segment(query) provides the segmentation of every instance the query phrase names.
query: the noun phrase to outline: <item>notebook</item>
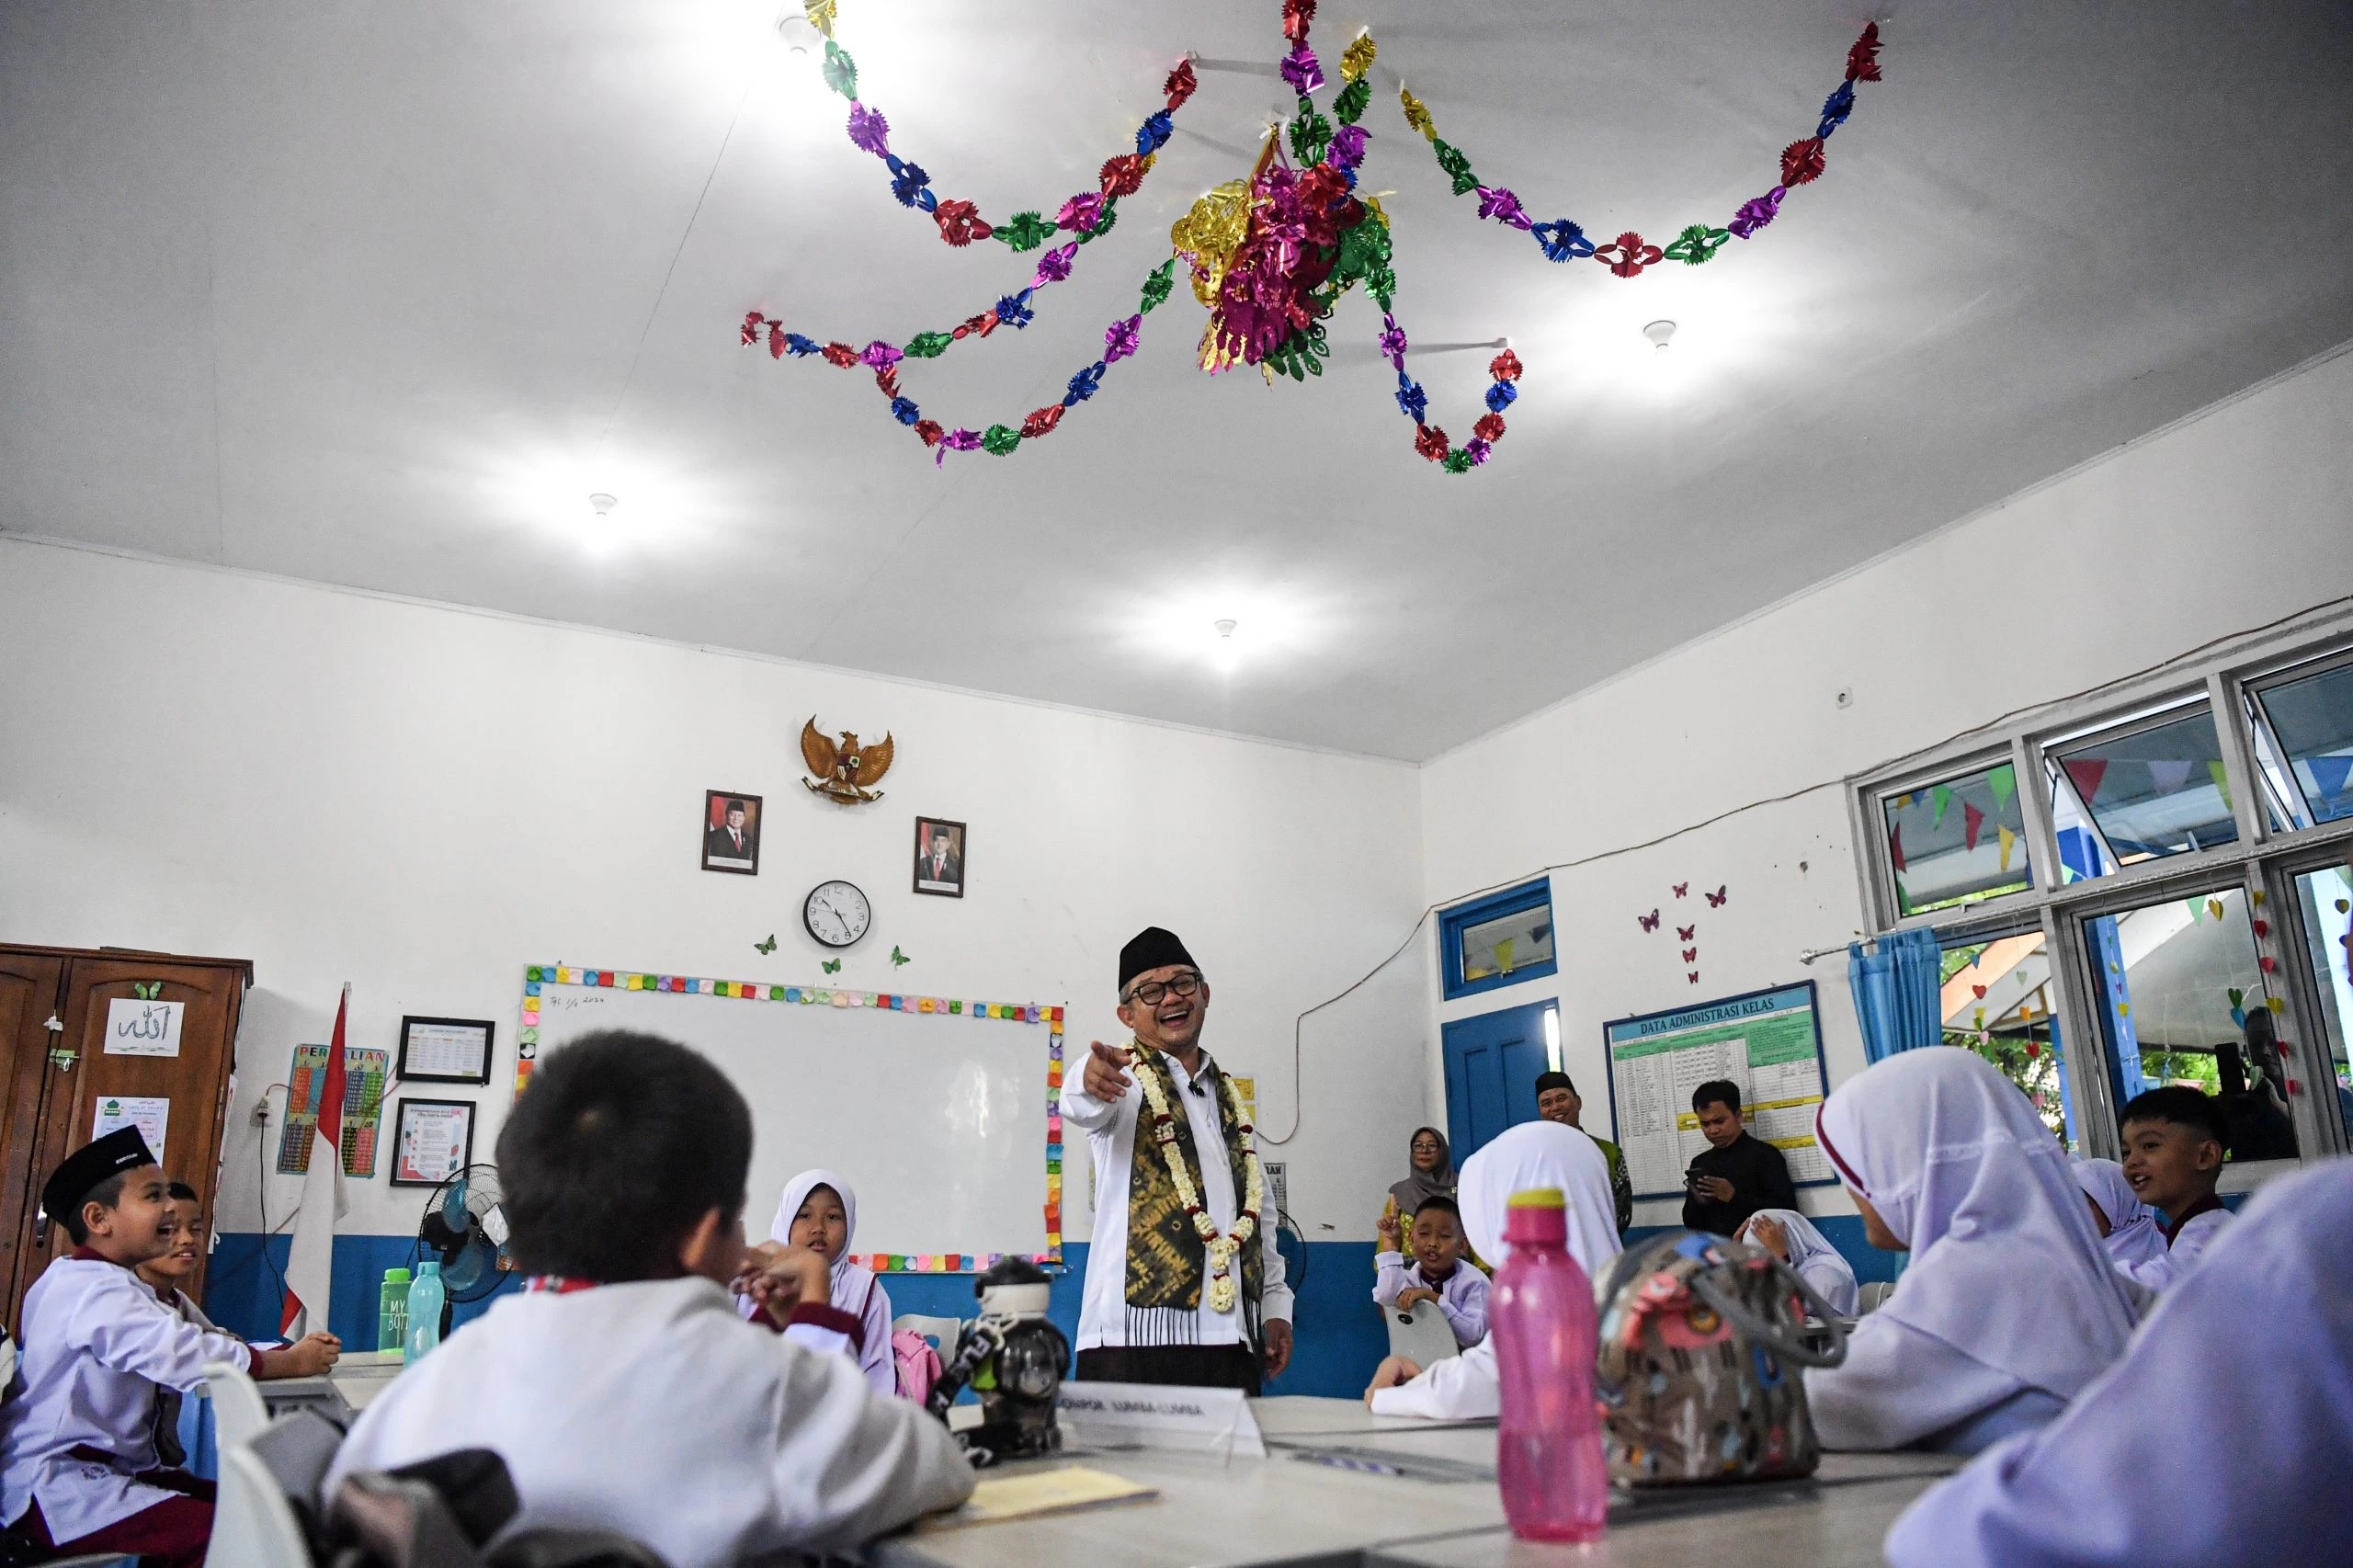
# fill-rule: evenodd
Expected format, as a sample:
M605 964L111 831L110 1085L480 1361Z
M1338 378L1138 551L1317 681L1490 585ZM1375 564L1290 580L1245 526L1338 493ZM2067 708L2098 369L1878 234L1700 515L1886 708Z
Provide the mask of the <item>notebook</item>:
M979 1481L971 1498L960 1507L931 1516L915 1525L916 1531L932 1531L1019 1519L1145 1500L1157 1496L1156 1489L1086 1466L1073 1466L1020 1474L984 1477Z

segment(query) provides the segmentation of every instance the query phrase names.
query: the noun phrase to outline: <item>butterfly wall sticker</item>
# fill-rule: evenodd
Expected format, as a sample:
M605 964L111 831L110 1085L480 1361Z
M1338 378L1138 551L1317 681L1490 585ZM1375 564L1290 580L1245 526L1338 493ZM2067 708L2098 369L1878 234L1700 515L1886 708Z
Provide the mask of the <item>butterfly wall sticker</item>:
M1711 907L1721 907L1725 903L1727 897L1727 888L1723 885L1720 885L1719 889L1705 895Z
M779 943L776 937L772 932L765 941L754 943L756 950L764 955L772 954L776 949Z
M1687 896L1689 885L1688 881L1673 884L1673 896L1679 899Z
M1699 981L1699 975L1697 971L1688 972L1688 983L1694 985L1698 984Z
M1685 942L1690 942L1696 939L1696 925L1692 926L1680 926L1677 927L1678 938Z
M1661 920L1660 912L1655 908L1648 915L1637 915L1638 923L1645 933L1654 933L1659 927Z
M1683 949L1682 956L1686 963L1695 962L1698 955L1697 947Z

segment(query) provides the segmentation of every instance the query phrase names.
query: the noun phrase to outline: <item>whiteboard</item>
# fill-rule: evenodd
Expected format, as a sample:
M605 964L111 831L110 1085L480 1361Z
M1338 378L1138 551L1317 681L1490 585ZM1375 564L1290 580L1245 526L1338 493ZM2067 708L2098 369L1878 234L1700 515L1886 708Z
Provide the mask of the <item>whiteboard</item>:
M837 1170L857 1191L858 1212L851 1256L891 1271L969 1272L1007 1253L1060 1261L1060 1121L1051 1107L1059 1093L1062 1008L549 966L527 969L517 1071L518 1093L537 1063L585 1034L609 1028L642 1030L677 1041L710 1058L742 1091L752 1110L755 1138L745 1222L754 1241L763 1239L785 1182L811 1166Z

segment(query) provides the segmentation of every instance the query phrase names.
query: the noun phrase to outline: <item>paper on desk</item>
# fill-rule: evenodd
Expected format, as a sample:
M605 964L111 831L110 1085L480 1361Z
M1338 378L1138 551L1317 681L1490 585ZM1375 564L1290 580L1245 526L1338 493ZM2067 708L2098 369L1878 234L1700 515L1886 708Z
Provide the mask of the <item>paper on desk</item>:
M928 1517L916 1524L917 1531L934 1531L1063 1513L1156 1497L1156 1489L1082 1465L1022 1474L986 1477L979 1481L971 1498L961 1507Z
M1173 1451L1216 1454L1223 1458L1265 1456L1263 1437L1243 1390L1178 1385L1084 1381L1063 1383L1057 1397L1057 1420L1074 1440L1097 1448L1137 1447Z

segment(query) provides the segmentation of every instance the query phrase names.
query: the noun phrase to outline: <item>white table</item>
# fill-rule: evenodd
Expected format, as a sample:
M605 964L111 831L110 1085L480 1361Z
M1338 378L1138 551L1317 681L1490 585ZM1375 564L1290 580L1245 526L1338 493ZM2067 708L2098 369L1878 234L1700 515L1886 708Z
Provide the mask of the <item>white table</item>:
M1377 1568L1516 1568L1548 1563L1680 1564L1733 1554L1746 1568L1793 1568L1802 1564L1878 1564L1884 1530L1905 1505L1960 1461L1937 1455L1827 1455L1820 1474L1804 1482L1668 1492L1619 1493L1612 1499L1609 1537L1598 1551L1538 1547L1510 1538L1493 1481L1495 1434L1492 1423L1446 1425L1370 1416L1359 1402L1290 1397L1256 1402L1269 1455L1230 1461L1145 1450L1079 1452L1012 1469L1081 1462L1159 1489L1151 1502L1023 1521L889 1538L870 1551L876 1568L1094 1568L1109 1562L1146 1568L1241 1568L1301 1560Z

